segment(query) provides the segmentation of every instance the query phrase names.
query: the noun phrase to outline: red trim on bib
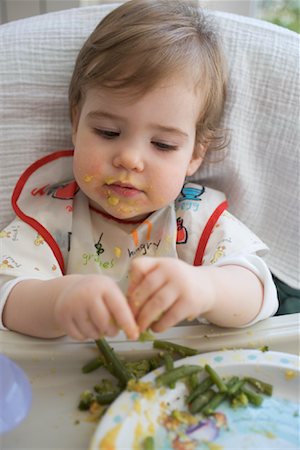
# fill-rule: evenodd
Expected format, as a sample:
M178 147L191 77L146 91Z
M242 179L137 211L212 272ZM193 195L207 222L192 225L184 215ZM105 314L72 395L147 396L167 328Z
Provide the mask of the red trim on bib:
M12 196L12 206L17 216L37 231L45 240L50 247L58 263L63 274L65 270L64 265L64 261L63 256L59 247L57 243L51 234L47 230L44 226L32 217L25 214L19 207L17 203L19 198L26 183L32 174L37 170L44 165L57 159L63 157L68 157L73 156L74 152L73 150L67 150L65 151L58 151L44 157L36 161L25 170L19 179L14 189Z
M207 222L200 238L199 241L194 260L193 264L194 266L198 266L202 265L204 253L210 236L214 227L222 213L228 208L228 202L224 201L216 208L212 214Z

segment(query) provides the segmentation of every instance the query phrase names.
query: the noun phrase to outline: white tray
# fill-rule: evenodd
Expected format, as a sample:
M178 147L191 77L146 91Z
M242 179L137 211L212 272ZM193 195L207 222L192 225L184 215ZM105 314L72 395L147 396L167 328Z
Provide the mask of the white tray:
M79 394L84 390L93 387L103 376L107 378L107 372L99 370L86 375L81 373L81 366L90 359L97 355L97 349L93 342L78 343L67 338L52 340L44 340L32 338L5 331L0 331L1 351L19 364L26 372L32 384L33 394L33 403L29 415L19 427L8 433L0 436L0 450L41 450L45 449L58 450L86 450L97 424L88 421L88 414L79 412L77 408ZM267 345L270 350L286 352L299 355L299 325L300 313L284 316L274 317L249 328L241 329L226 329L205 325L197 325L179 326L157 335L158 339L171 340L180 344L197 348L202 352L234 348L258 348ZM129 342L124 340L122 333L110 341L117 352L129 359L136 359L150 355L153 351L151 342Z

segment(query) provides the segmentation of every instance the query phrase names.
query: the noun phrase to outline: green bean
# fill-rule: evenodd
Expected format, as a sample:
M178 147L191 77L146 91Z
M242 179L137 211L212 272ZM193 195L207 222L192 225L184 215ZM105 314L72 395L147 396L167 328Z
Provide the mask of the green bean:
M217 387L220 393L224 393L227 392L227 386L217 373L210 365L206 364L205 367L205 369L208 374L214 383Z
M138 335L139 336L138 341L143 342L149 341L153 341L155 338L152 332L148 329Z
M226 393L216 392L214 395L210 400L204 407L201 411L204 415L208 415L212 414L215 410L222 402L225 398L226 397Z
M201 372L199 371L203 370L201 366L191 365L183 365L161 374L157 376L155 380L158 387L163 385L167 386L171 383L175 382L180 379L184 378L194 373Z
M174 362L170 354L169 353L165 353L164 356L164 360L165 364L166 372L168 372L174 369ZM169 386L171 389L175 388L175 382L173 382L169 384Z
M166 371L170 371L170 370L174 369L174 363L173 359L169 353L164 353L164 355L163 356L166 369Z
M96 357L85 364L82 368L82 373L89 373L99 368L104 365L104 362L102 358L100 357Z
M199 384L193 389L189 395L186 400L188 404L192 402L197 396L202 394L206 391L214 384L210 377L207 377Z
M121 387L126 387L127 383L130 379L134 378L130 372L126 368L124 364L117 355L104 338L102 338L95 341L104 358L108 367L110 365L113 373L116 378L118 378Z
M153 348L164 350L175 353L177 353L183 357L196 355L199 354L199 351L195 349L177 344L172 342L159 340L154 340L153 343Z
M203 393L197 396L189 405L189 409L192 414L194 414L200 412L203 407L216 395L215 391L211 389L208 389Z
M256 406L260 406L261 405L263 401L263 397L259 395L252 391L251 391L244 387L242 387L241 390L247 397L250 403L251 403Z
M151 370L155 370L157 368L162 366L164 362L163 357L161 354L155 354L154 356L150 357L149 361L150 369Z
M190 393L199 385L199 382L198 373L194 373L188 378L187 383L188 388Z
M95 401L99 404L104 405L112 403L120 394L121 391L119 389L118 391L103 393L95 394Z
M255 387L258 391L266 395L271 396L273 391L273 386L270 384L257 379L252 377L245 377L244 380Z
M234 380L231 387L229 388L228 389L228 394L231 396L235 396L241 388L245 383L245 380L242 380L237 377L233 377L234 379Z
M238 378L238 377L235 376L230 378L226 385L225 384L227 392L217 392L204 407L201 411L204 415L208 415L212 414L215 410L222 402L227 396L228 391L234 387L237 382Z
M143 440L142 447L143 450L155 450L154 444L154 440L152 436L148 436Z

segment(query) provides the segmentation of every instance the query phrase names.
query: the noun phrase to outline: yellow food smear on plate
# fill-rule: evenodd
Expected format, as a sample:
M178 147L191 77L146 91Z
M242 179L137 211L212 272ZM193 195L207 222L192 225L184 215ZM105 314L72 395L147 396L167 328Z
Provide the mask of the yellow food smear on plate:
M100 442L99 445L99 450L116 450L119 448L114 444L116 444L116 440L120 431L122 424L118 424L109 431L106 434Z
M147 382L137 381L133 379L129 380L129 381L127 385L127 390L132 391L140 393L148 399L150 400L154 398L156 392L155 388L151 382Z
M148 431L150 435L153 435L155 431L155 425L150 412L151 411L147 410L145 412L145 416L148 422Z
M285 377L287 380L291 380L295 378L296 378L297 375L295 371L293 370L286 370L285 373Z
M137 424L134 431L134 436L132 444L132 448L135 449L139 449L141 440L144 436L143 428L140 422L137 422Z
M199 421L197 418L188 412L184 411L174 410L172 412L172 416L173 418L178 420L179 423L182 423L188 425L194 425L198 423Z
M270 431L266 431L265 434L266 437L270 439L275 439L276 437L276 435Z
M206 444L209 450L222 450L225 448L222 446L217 444L206 442Z
M142 410L141 402L139 400L135 400L134 403L133 407L134 411L138 413L139 414L141 414Z

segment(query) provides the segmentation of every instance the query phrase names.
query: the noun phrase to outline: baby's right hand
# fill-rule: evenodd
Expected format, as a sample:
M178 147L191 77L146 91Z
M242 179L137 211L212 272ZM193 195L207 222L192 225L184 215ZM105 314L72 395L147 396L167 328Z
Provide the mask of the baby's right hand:
M55 320L59 327L71 337L78 340L91 339L98 339L103 335L114 336L119 332L119 329L123 329L129 339L137 339L139 336L139 331L133 315L125 297L115 282L109 277L102 275L66 275L64 281L63 287L55 301L54 314Z

